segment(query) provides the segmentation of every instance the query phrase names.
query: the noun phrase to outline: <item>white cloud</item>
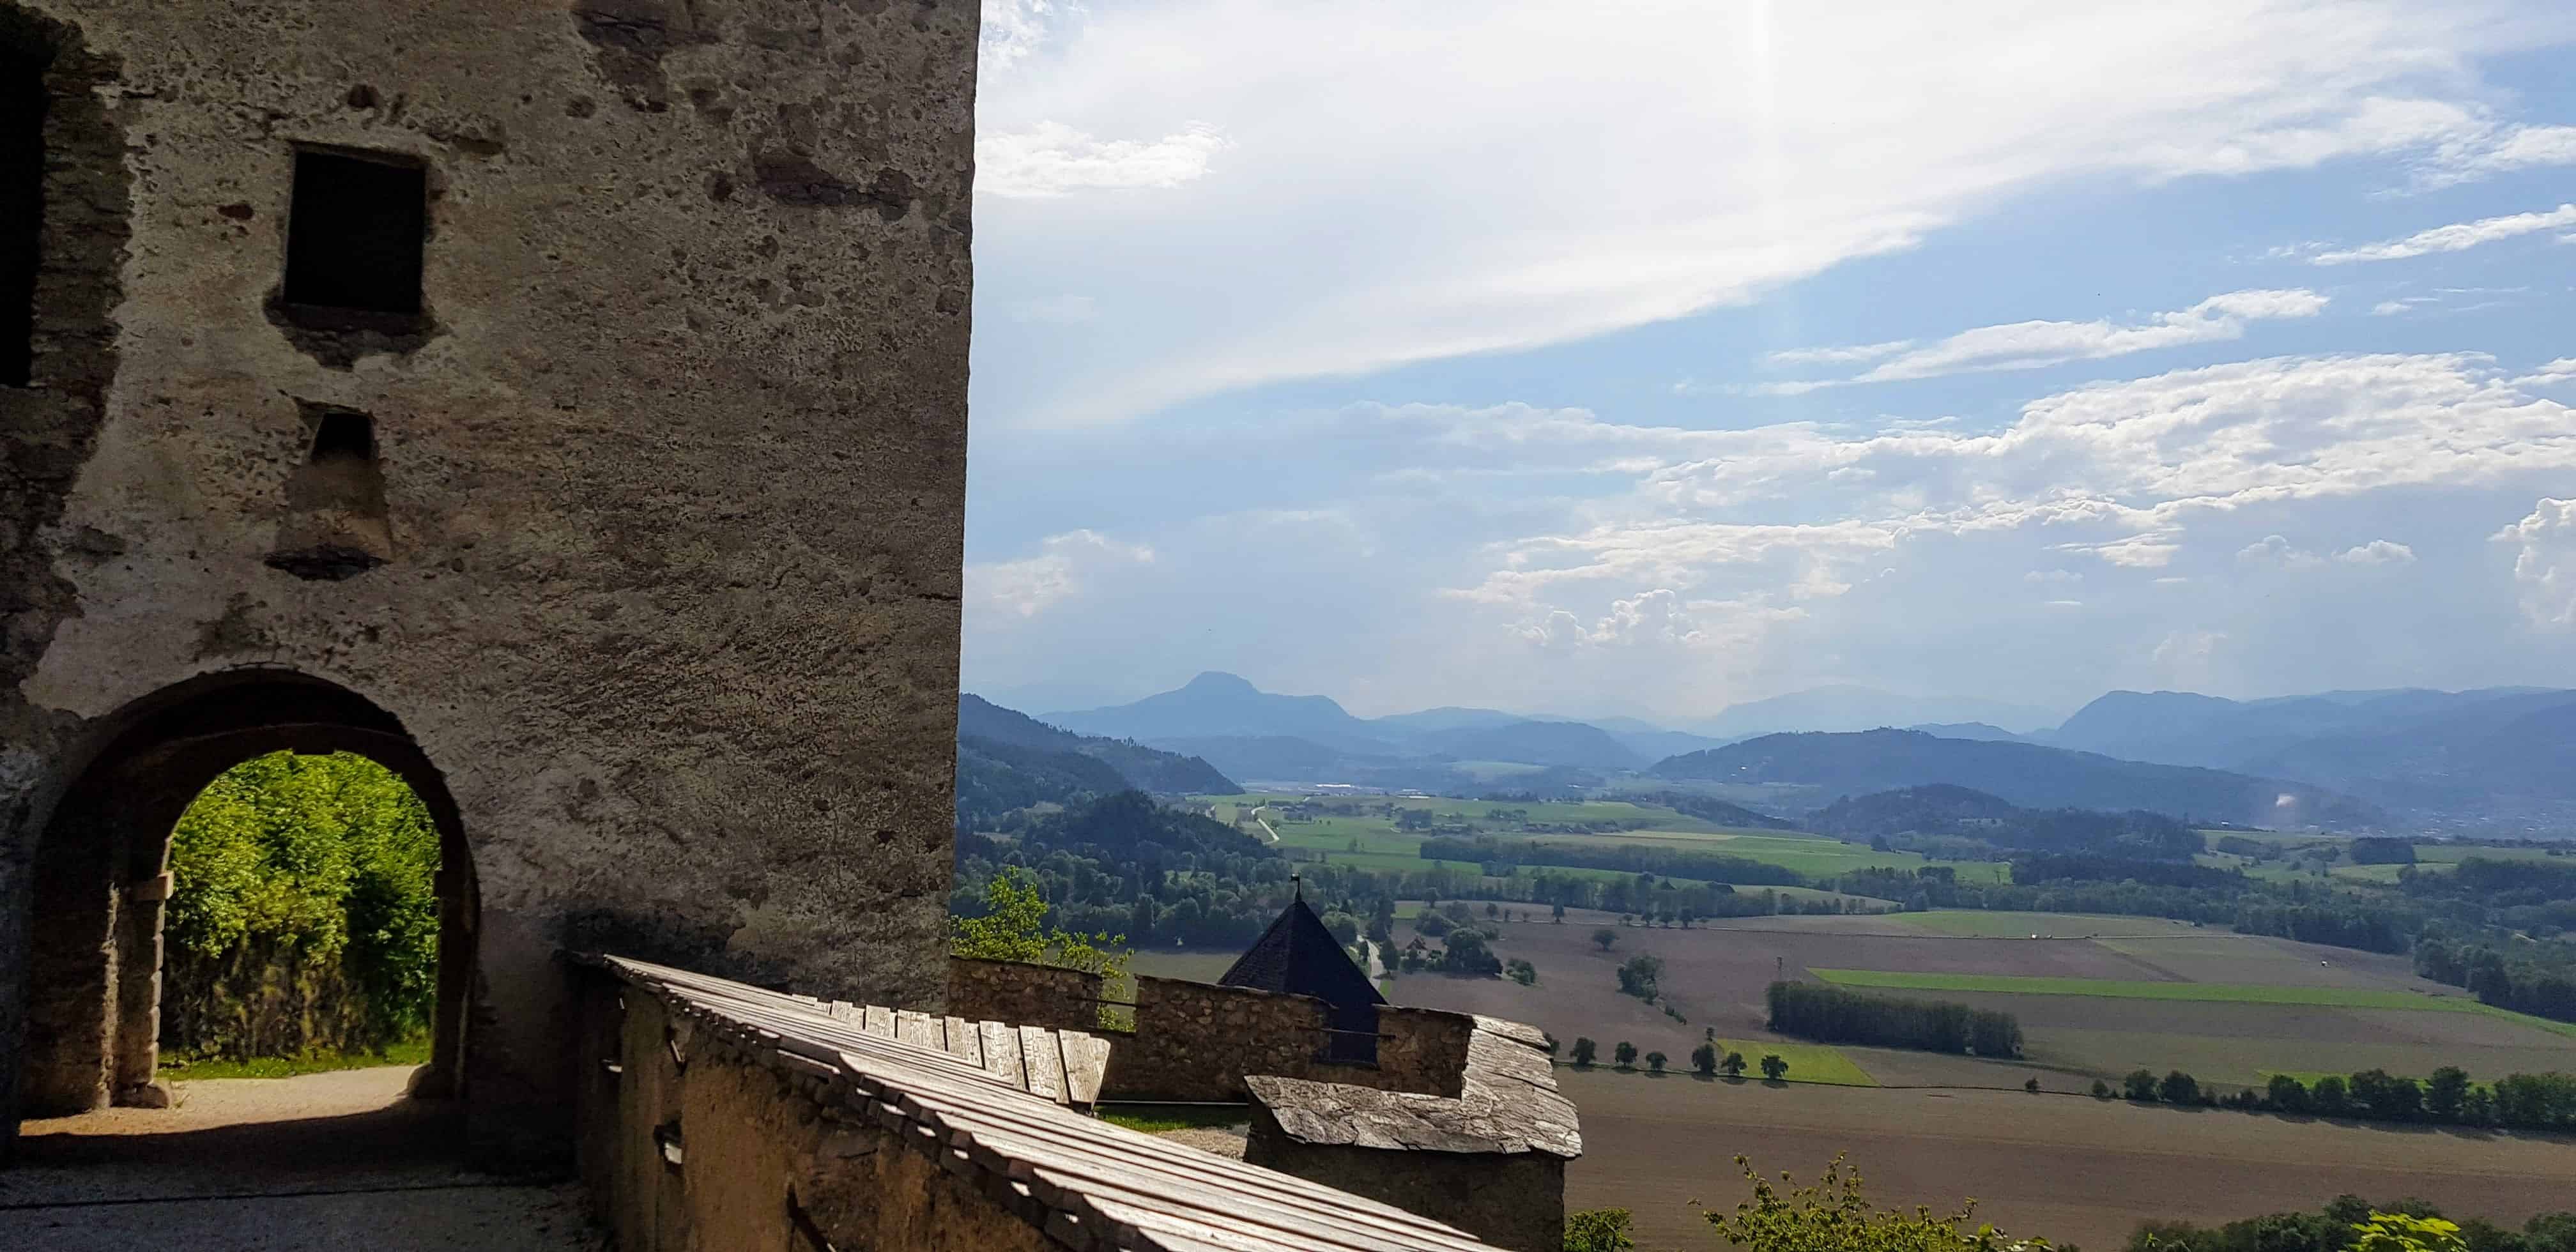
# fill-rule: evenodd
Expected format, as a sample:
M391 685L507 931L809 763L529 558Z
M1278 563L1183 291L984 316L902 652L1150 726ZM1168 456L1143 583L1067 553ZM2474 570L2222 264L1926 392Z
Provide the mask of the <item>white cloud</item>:
M1085 528L1052 536L1043 541L1039 554L1017 560L969 565L964 570L967 598L1011 616L1027 619L1083 592L1088 578L1104 569L1153 563L1156 555L1149 546L1119 542Z
M2503 173L2549 166L2576 165L2576 126L2547 124L2501 125L2488 131L2444 143L2417 173L2420 186L2442 187Z
M1199 123L1155 141L1104 140L1057 122L1043 122L1023 130L981 135L977 141L977 193L1008 198L1057 198L1081 191L1176 188L1207 175L1211 158L1228 144L1214 128Z
M2545 628L2576 628L2576 499L2541 498L2530 515L2496 533L2494 540L2519 545L2513 570L2523 611L2533 624Z
M2424 230L2401 239L2380 242L2349 249L2323 252L2312 258L2313 264L2324 265L2411 258L2429 254L2462 251L2487 243L2576 224L2576 202L2544 212L2530 212L2499 216Z
M1014 368L977 370L978 416L990 423L1115 421L1230 388L1571 340L1741 301L1856 259L1911 247L1934 232L2054 187L2299 169L2353 156L2423 154L2494 130L2471 66L2493 51L2532 52L2568 38L2576 23L2493 0L2434 5L2187 0L2034 6L2011 0L1878 7L1862 20L1834 6L1733 2L1582 5L1516 0L1469 6L1379 0L1140 0L1054 15L1034 53L990 54L977 105L988 148L978 182L978 292L995 306L1118 276L1120 320L1135 331L1089 351L1029 359L1007 327L978 337L977 351ZM1075 195L1089 187L1186 187L1179 195Z
M1976 328L1901 354L1851 378L1762 384L1754 390L1767 394L1797 394L1830 386L1936 377L1950 374L2039 368L2072 361L2098 359L2169 347L2242 338L2248 321L2315 316L2328 302L2328 297L2303 289L2247 290L2214 296L2179 311L2157 313L2139 325L2116 325L2104 318L2088 322L2030 321ZM1810 359L1834 359L1826 354L1893 350L1902 344L1856 349L1809 349ZM1768 359L1775 363L1792 354L1775 353Z
M2347 549L2337 554L2335 559L2344 563L2359 565L2400 565L2413 564L2417 557L2409 545L2381 539Z
M1878 359L1913 347L1912 340L1898 340L1866 345L1786 350L1768 353L1764 359L1766 364L1777 367L1816 364L1845 364Z
M2370 313L2375 316L2389 316L2405 313L2416 304L2427 302L2425 298L2418 298L2382 301L2374 305Z
M985 76L1010 68L1034 54L1045 41L1060 6L1052 0L982 0L979 56Z
M2272 358L2081 387L2030 402L2010 428L1990 433L1892 425L1879 433L1840 433L1810 422L1723 431L1621 426L1582 410L1408 408L1402 427L1448 447L1496 451L1561 468L1602 450L1642 460L1631 497L1591 506L1588 525L1499 544L1495 562L1475 583L1449 593L1468 602L1516 606L1526 621L1591 600L1604 587L1660 586L1685 597L1775 595L1831 600L1901 547L1922 539L2023 533L2120 571L2160 572L2190 548L2195 530L2238 513L2355 498L2396 488L2488 489L2541 476L2576 475L2576 408L2518 390L2475 354ZM2238 559L2279 568L2406 564L2414 550L2381 538L2327 556L2260 531ZM1848 467L1876 471L1868 480L1834 477ZM2030 571L2025 581L2054 582L2063 571Z
M2236 557L2241 564L2265 566L2296 570L2319 568L2324 564L2324 558L2313 552L2295 547L2282 535L2274 534L2240 550Z

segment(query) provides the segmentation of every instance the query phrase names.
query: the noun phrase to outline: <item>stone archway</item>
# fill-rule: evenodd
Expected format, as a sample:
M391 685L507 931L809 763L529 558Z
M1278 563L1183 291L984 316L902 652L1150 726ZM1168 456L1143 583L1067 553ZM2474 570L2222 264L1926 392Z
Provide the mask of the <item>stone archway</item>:
M426 1096L460 1096L478 913L474 875L457 808L439 772L391 714L341 687L291 671L257 668L225 671L175 685L123 709L74 778L39 835L34 864L23 1059L17 1079L21 1116L61 1116L114 1104L159 1104L165 1095L155 1082L159 1034L162 903L168 896L167 858L173 828L198 792L230 766L269 752L351 752L371 758L403 779L428 807L441 843L439 968L432 1059L414 1092Z

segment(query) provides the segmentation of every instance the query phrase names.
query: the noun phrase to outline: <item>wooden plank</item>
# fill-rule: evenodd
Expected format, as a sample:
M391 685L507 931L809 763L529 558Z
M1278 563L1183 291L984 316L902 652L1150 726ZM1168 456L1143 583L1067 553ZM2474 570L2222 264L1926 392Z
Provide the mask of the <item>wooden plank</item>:
M1018 1028L1030 1092L1058 1103L1064 1102L1067 1094L1063 1063L1056 1034L1043 1028L1023 1026Z
M987 1072L1025 1092L1028 1087L1019 1035L1016 1029L1003 1023L987 1021L978 1023Z
M1108 1040L1082 1032L1059 1031L1058 1036L1066 1070L1067 1094L1072 1102L1084 1105L1096 1104L1112 1046Z
M897 1009L895 1013L896 1036L897 1042L934 1051L945 1052L945 1045L939 1020L917 1011Z
M867 1006L864 1027L866 1033L888 1039L896 1038L894 1011L889 1008L872 1004Z
M1381 1250L1422 1248L1425 1235L1446 1232L1416 1216L1291 1176L1274 1173L1142 1135L1123 1136L1117 1151L1070 1143L1047 1128L976 1125L976 1114L951 1109L939 1117L972 1136L979 1154L1002 1163L1013 1176L1037 1177L1047 1169L1103 1178L1186 1203L1206 1202L1260 1216L1270 1225L1337 1232L1343 1246Z
M982 1065L982 1050L980 1034L975 1023L954 1015L945 1018L945 1039L947 1051L964 1062L980 1069Z

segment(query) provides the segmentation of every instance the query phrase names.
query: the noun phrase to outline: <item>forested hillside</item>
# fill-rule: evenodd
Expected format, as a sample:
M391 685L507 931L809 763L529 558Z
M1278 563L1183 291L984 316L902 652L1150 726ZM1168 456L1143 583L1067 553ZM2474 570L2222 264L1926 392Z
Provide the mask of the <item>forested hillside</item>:
M1772 735L1662 761L1649 771L1658 777L1738 783L1795 784L1815 788L1822 798L1862 795L1933 784L1950 784L1993 794L2015 805L2040 808L2072 807L2113 811L2144 810L2178 817L2259 824L2323 824L2347 827L2376 825L2382 815L2365 803L2312 786L2207 769L2149 764L2024 743L1939 738L1916 732L1884 729L1864 732Z

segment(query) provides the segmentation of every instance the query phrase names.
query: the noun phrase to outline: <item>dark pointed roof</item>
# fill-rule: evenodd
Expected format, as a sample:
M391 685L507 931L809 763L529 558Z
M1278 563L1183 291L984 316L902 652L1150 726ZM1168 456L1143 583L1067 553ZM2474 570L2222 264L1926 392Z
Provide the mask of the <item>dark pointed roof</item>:
M1315 996L1340 1009L1382 1004L1386 1001L1301 896L1295 899L1217 982L1222 985Z

